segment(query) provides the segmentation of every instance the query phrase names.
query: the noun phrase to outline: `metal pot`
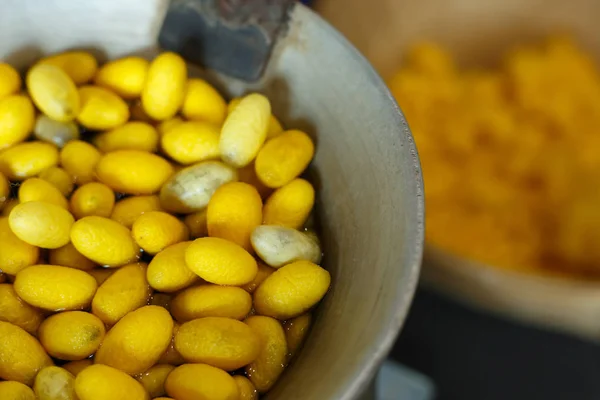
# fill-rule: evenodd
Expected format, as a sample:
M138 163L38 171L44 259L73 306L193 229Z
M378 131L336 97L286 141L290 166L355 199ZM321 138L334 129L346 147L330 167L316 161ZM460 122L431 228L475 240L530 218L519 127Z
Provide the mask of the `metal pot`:
M405 120L384 84L368 63L346 40L319 17L300 4L291 4L279 14L269 14L274 1L258 1L268 6L236 19L236 5L244 9L242 1L196 1L134 0L123 1L91 0L80 2L69 0L4 0L0 13L0 58L23 68L42 55L73 48L93 49L101 60L136 53L151 57L159 51L158 37L163 47L174 48L189 58L217 68L222 72L190 68L210 80L230 96L253 90L267 94L285 126L303 129L314 136L318 148L311 172L319 193L317 214L322 228L326 266L333 278L331 290L317 310L314 325L304 348L266 398L273 399L355 399L366 388L393 342L406 316L417 281L423 241L423 204L421 175L417 153ZM234 55L246 54L247 59L231 58L227 50L204 43L198 27L215 27L215 22L224 31L245 32Z

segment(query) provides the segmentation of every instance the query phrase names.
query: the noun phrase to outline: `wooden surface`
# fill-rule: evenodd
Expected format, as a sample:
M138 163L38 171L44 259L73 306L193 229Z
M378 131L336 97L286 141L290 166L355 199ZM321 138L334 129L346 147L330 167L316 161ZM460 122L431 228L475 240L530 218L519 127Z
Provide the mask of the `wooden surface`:
M519 42L533 40L559 32L569 32L600 61L600 26L597 22L600 11L600 3L596 0L578 0L570 2L559 0L427 0L319 0L316 4L317 10L355 44L385 78L390 76L397 69L407 45L422 40L433 40L449 48L461 64L466 66L489 65L497 61L507 48ZM464 261L427 249L422 272L422 283L440 293L482 310L545 328L564 332L595 341L600 341L600 284L547 277L526 275Z

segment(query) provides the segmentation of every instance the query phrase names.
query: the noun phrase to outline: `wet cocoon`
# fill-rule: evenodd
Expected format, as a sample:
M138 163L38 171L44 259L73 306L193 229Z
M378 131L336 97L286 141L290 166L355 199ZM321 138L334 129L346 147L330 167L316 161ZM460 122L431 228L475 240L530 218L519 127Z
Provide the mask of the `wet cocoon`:
M298 230L281 226L265 225L260 225L252 233L251 238L252 246L261 259L271 266L277 268L294 261L301 260L307 260L317 264L320 263L322 252L316 237Z
M73 245L80 253L91 260L99 264L113 267L123 265L136 260L139 255L140 249L135 243L129 230L117 222L107 218L96 216L89 216L81 219L74 223L70 234Z
M29 244L43 248L53 249L61 247L65 245L69 242L69 234L74 222L74 218L67 210L54 204L38 201L33 201L17 205L11 212L9 216L9 224L12 231L18 238Z
M185 256L186 265L195 273L203 279L209 282L221 285L244 285L252 281L256 276L258 267L254 258L245 250L240 246L232 242L223 239L206 237L197 239L187 248Z
M328 290L331 280L329 272L319 266L308 261L296 261L279 269L269 276L265 280L254 293L254 305L258 314L265 315L284 320L300 315L318 303Z
M243 98L237 106L227 117L221 131L219 146L222 159L227 163L237 168L243 167L249 164L256 156L266 138L271 110L269 100L263 95L254 93Z
M35 265L24 269L17 274L14 284L14 288L19 297L31 305L44 309L52 311L75 310L86 308L90 303L97 289L96 280L90 275L83 271L67 267L50 265Z
M208 204L210 199L215 191L223 184L237 180L237 173L235 169L221 162L215 161L205 161L183 169L173 175L162 187L160 191L160 196L161 206L168 211L178 213L189 213L203 210Z

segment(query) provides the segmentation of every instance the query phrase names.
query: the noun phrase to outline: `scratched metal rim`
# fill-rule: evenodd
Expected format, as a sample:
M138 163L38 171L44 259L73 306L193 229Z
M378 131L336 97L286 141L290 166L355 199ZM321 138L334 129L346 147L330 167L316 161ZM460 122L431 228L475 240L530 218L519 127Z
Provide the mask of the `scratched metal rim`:
M405 321L412 302L419 278L424 249L425 216L424 187L420 162L417 149L407 122L400 108L383 80L363 55L338 31L319 15L302 4L296 4L295 8L310 14L329 35L331 40L336 40L346 47L349 51L355 54L357 60L366 73L372 76L376 82L377 89L382 95L386 96L396 112L395 119L396 125L402 127L402 133L406 142L410 157L405 157L403 163L407 170L412 169L414 179L398 183L412 189L416 196L407 203L412 208L406 211L410 215L414 215L415 223L412 227L414 231L407 234L407 248L410 252L407 278L399 283L397 287L396 307L389 317L392 322L384 333L381 341L370 344L365 361L356 368L354 375L348 379L351 383L338 389L335 398L346 400L358 399L370 385L380 365L387 356L393 345Z

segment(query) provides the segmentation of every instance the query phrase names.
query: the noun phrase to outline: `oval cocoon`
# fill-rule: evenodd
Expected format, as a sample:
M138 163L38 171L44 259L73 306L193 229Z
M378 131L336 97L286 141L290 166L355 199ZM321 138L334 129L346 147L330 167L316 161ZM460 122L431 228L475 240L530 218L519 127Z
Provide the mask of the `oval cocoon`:
M150 64L147 74L146 83L141 95L142 104L145 111L150 117L156 120L163 120L171 118L177 113L183 102L185 94L187 79L187 68L184 60L178 54L170 52L164 52L155 58Z
M39 141L34 141L16 144L0 153L0 170L5 176L11 180L23 180L37 175L47 168L57 165L59 158L58 150L54 145Z
M63 368L54 366L50 366L41 370L36 376L34 384L34 391L38 400L78 400L76 395L74 386L75 378L70 372Z
M252 246L261 259L271 266L277 268L294 261L301 260L307 260L317 264L321 261L322 252L316 237L298 230L282 226L268 225L262 225L253 230L251 237Z
M185 259L185 252L191 242L187 241L169 246L160 252L153 258L148 267L147 274L148 281L151 287L161 292L174 292L185 288L198 281L199 277L186 266Z
M245 367L246 374L259 393L265 393L273 386L285 368L287 362L288 348L284 331L279 321L269 317L259 316L251 316L246 321L247 325L259 336L261 344L259 354L255 361Z
M161 204L166 210L177 213L189 213L202 210L208 205L210 199L217 188L226 183L237 180L237 174L236 170L221 162L215 161L205 161L183 169L171 177L161 189L160 194Z
M263 209L263 221L265 225L279 225L295 229L300 229L306 221L313 207L315 199L315 191L311 183L303 179L296 179L291 182L276 190L267 200Z
M12 94L17 93L20 89L22 84L20 75L18 71L14 67L7 63L0 63L0 99Z
M253 93L242 98L240 102L227 117L222 127L219 145L222 158L225 162L237 168L243 167L251 163L257 155L266 138L271 112L270 102L264 95Z
M0 354L0 379L17 381L28 385L32 385L36 374L43 368L54 364L41 345L36 339L21 328L8 322L0 321Z
M92 301L92 312L108 325L113 325L130 312L147 304L150 297L150 289L146 277L146 265L139 263L125 266L118 269L100 285Z
M110 266L118 266L126 264L136 260L139 255L140 250L132 238L130 230L117 222L108 218L96 216L89 216L76 221L71 230L71 240L76 249L84 256L98 264Z
M304 132L297 130L289 130L269 140L260 150L255 161L255 170L258 177L265 185L271 188L278 188L290 182L301 174L309 164L313 157L315 149L311 138Z
M60 161L61 165L69 175L73 177L74 182L80 185L95 180L95 168L101 157L101 153L92 145L86 142L79 140L73 140L66 144L61 151L60 156Z
M8 322L20 327L34 336L38 328L44 317L40 310L28 304L18 297L14 289L12 284L4 283L0 285L0 320Z
M110 89L125 99L132 99L140 96L145 84L149 62L141 57L132 56L111 61L103 65L98 72L95 78L95 83L100 86Z
M109 131L97 135L94 139L95 144L102 152L109 152L119 150L138 150L150 152L156 152L159 140L159 134L153 126L147 123L138 121L131 121L121 126Z
M224 286L205 284L189 288L177 294L173 299L170 306L171 312L175 319L181 323L195 319L205 317L223 317L241 320L249 314L252 306L252 298L244 289L237 287Z
M51 311L74 310L86 308L90 303L97 289L96 280L86 272L68 267L41 264L26 268L18 273L14 282L14 288L19 297L31 305Z
M56 186L40 178L29 178L23 182L19 188L18 196L20 203L24 203L32 201L41 201L54 204L60 207L68 210L69 204L65 197Z
M20 239L14 234L9 225L8 217L2 217L0 220L0 263L2 271L7 274L16 275L19 271L28 266L36 264L39 257L40 252L38 247L25 242Z
M193 320L181 325L175 337L175 348L188 362L205 363L225 370L232 371L242 367L255 360L258 356L260 348L260 340L256 333L245 323L233 319L216 317L207 317Z
M39 61L39 64L53 65L61 69L72 79L75 84L80 85L89 81L93 78L97 70L98 64L93 55L87 52L79 51L70 51L49 56L44 58Z
M187 266L200 277L208 282L223 285L239 286L244 285L250 282L255 278L258 269L256 260L245 250L240 246L224 239L218 238L205 237L194 240L189 246L186 251L185 257Z
M169 375L165 383L165 388L168 395L177 400L197 400L201 399L220 400L239 400L239 391L233 377L224 371L220 369L204 364L185 364L174 369Z
M189 239L189 232L187 226L181 221L171 214L160 211L151 211L145 213L136 219L131 230L134 239L139 246L147 253L154 255L163 250L169 246Z
M37 400L35 394L31 388L27 386L20 382L14 381L2 381L0 384L0 398L7 400Z
M27 96L19 95L12 95L0 100L0 149L8 147L26 139L33 129L35 115L35 111L32 102ZM0 82L0 92L2 90ZM0 75L2 73L0 67Z
M258 314L265 315L284 320L301 315L320 301L328 290L331 280L329 272L319 266L308 261L296 261L279 269L269 276L256 290L254 294L254 305Z
M213 159L219 159L220 155L219 148L219 133L218 128L208 123L195 121L179 123L164 133L161 140L162 149L169 157L181 164L185 165Z
M54 357L64 360L82 360L92 355L99 347L105 335L105 328L103 322L97 317L91 313L80 311L68 311L55 314L49 317L41 324L38 332L39 340L48 353Z
M145 306L125 315L106 335L103 343L95 357L95 363L108 365L134 375L144 372L157 362L161 356L167 349L171 341L174 323L168 311L159 306Z
M29 70L26 78L28 91L33 101L40 110L45 114L56 121L65 122L73 120L80 113L80 100L76 85L68 74L60 68L54 65L38 63Z
M79 95L81 103L81 109L77 117L78 122L85 127L89 129L100 130L112 129L124 124L130 118L129 109L124 100L112 92L101 87L89 85L79 88Z
M223 238L233 242L243 247L248 251L252 251L252 245L250 239L253 230L261 224L262 220L262 200L257 190L253 186L243 182L231 182L223 185L216 190L209 202L207 209L207 228L209 236Z
M79 373L75 380L75 390L79 400L100 400L104 399L119 400L148 400L149 396L142 384L127 374L115 368L108 366L99 364L95 364L86 368Z
M118 150L104 155L97 164L96 171L99 180L118 192L130 194L151 194L157 192L173 173L173 168L169 162L157 155L143 151L135 150Z
M97 182L91 182L81 186L75 190L70 199L70 209L74 216L78 219L88 216L95 216L108 217L111 215L115 202L115 193L107 185Z
M196 78L188 79L186 93L182 107L182 113L185 118L189 120L201 120L209 122L216 125L221 125L223 122L227 113L227 104L219 92L207 82L201 79Z
M29 244L43 248L54 249L64 246L69 242L69 234L74 221L73 216L65 209L54 204L38 201L33 201L19 204L11 211L9 217L9 224L11 229L18 238Z

